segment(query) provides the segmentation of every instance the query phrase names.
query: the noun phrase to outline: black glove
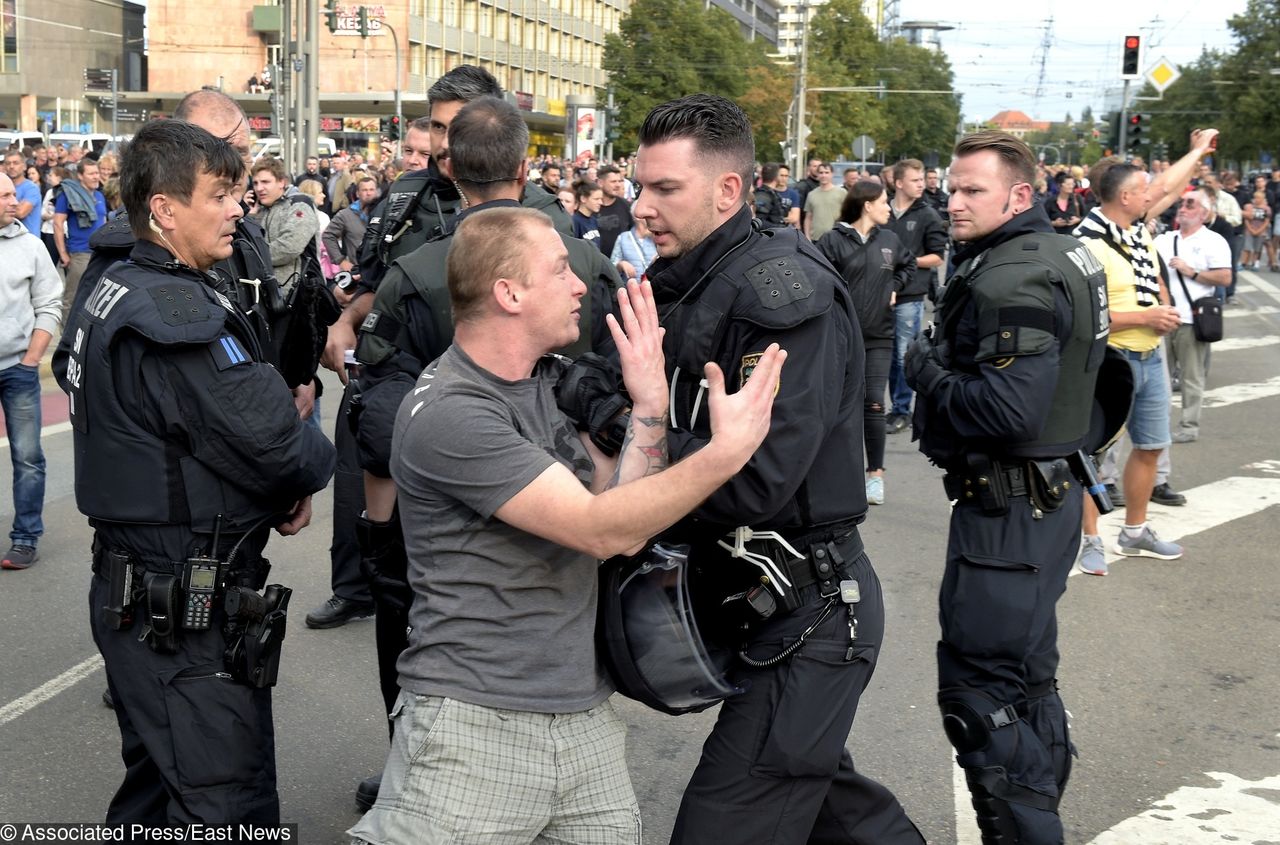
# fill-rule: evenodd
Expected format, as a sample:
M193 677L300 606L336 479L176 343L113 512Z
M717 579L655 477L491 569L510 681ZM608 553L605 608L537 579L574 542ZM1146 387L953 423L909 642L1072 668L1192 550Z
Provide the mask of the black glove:
M931 338L930 332L926 329L920 333L907 347L904 358L904 374L907 384L919 394L930 396L950 373L943 365Z
M582 355L569 365L558 381L555 390L557 406L575 425L578 430L587 432L595 445L608 455L616 455L622 447L629 418L630 404L620 387L617 374L608 360L594 353L587 352Z

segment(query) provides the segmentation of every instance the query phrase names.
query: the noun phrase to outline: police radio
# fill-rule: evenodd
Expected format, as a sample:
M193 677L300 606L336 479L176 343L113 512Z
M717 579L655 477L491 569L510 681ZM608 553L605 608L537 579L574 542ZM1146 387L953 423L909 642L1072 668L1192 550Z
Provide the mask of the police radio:
M208 556L195 556L188 558L184 566L182 584L184 599L181 622L181 628L188 630L208 630L211 626L214 597L218 587L221 564L216 558L222 517L219 513L215 520L212 542Z

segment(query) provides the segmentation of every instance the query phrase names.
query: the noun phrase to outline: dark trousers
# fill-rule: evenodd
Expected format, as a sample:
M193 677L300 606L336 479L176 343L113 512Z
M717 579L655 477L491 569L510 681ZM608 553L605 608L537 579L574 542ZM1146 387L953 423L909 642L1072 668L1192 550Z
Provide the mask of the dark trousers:
M250 822L272 825L280 823L270 690L259 690L234 682L224 670L223 657L222 612L216 612L210 631L182 632L177 655L159 655L138 639L143 626L141 607L131 628L113 631L100 620L107 589L107 580L95 574L88 593L93 637L105 661L108 684L121 733L125 777L106 813L105 823L195 823L220 824Z
M1052 845L1063 841L1063 830L1056 809L1045 809L1036 796L1044 796L1055 806L1069 773L1072 753L1063 706L1054 682L1058 665L1056 607L1079 548L1082 500L1078 486L1060 509L1036 519L1026 496L1010 497L1010 511L1004 516L985 516L977 505L959 503L952 512L945 574L940 591L941 641L937 647L940 701L960 701L977 709L980 717L1005 705L1023 709L1012 723L991 731L986 747L959 753L958 764L969 772L1000 767L1012 785L1033 791L1028 801L1010 797L1008 804L1022 844Z
M866 467L868 471L884 469L886 434L885 394L894 349L890 346L868 347L865 352L864 436L867 460Z
M883 633L884 615L880 584L866 555L859 555L848 568L860 585L861 601L856 607L857 633L852 660L845 660L850 643L849 618L843 605L814 632L798 654L774 666L757 670L739 662L731 680L747 690L725 701L684 794L673 831L671 843L730 845L797 845L801 843L855 845L923 845L924 840L892 793L879 783L858 773L845 746L860 698L873 673ZM757 661L774 656L814 621L826 603L812 586L804 589L808 602L792 614L771 619L753 637L746 652Z
M366 604L372 601L368 581L362 571L360 550L356 535L356 520L365 509L363 473L359 465L355 438L350 429L347 418L351 389L349 383L343 392L335 426L334 441L337 453L337 461L334 479L332 544L330 548L331 562L331 581L333 596Z

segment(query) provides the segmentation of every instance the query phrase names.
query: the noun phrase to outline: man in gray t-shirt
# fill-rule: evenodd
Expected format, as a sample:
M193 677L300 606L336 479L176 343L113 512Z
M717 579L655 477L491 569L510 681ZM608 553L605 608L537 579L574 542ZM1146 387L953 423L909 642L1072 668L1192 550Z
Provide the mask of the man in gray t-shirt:
M596 560L641 551L649 538L673 524L742 468L768 431L773 396L785 354L771 345L742 389L726 397L723 373L712 363L705 372L714 433L705 448L667 468L668 395L657 314L650 287L633 283L619 299L620 322L608 316L632 407L618 456L605 456L558 409L553 388L567 361L545 354L575 341L584 285L569 269L567 250L546 216L520 207L497 207L467 216L456 229L447 264L455 343L424 372L400 408L393 436L392 462L414 593L408 647L398 662L402 692L392 712L395 734L376 805L350 832L358 841L381 845L426 841L576 841L634 843L639 837L638 810L624 759L625 728L607 700L612 688L597 664L595 650Z

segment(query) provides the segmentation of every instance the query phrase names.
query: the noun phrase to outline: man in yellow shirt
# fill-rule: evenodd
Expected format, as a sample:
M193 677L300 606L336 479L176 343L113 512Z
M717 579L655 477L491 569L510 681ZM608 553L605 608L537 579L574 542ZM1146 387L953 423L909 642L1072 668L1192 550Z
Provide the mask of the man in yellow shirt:
M1090 171L1090 181L1101 202L1074 231L1105 267L1111 324L1108 344L1122 352L1129 360L1134 375L1135 395L1127 426L1133 448L1124 470L1125 523L1114 549L1118 554L1172 560L1183 556L1182 546L1159 539L1146 520L1160 453L1170 445L1170 388L1161 339L1179 326L1180 320L1161 275L1158 256L1145 223L1170 205L1190 179L1200 159L1211 150L1218 131L1211 129L1192 132L1190 152L1149 182L1144 170L1115 158L1101 160ZM1104 546L1097 530L1098 513L1091 500L1086 500L1079 567L1088 574L1107 575Z

